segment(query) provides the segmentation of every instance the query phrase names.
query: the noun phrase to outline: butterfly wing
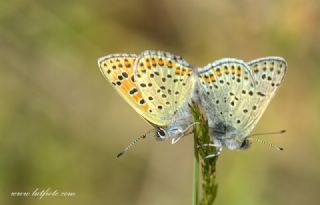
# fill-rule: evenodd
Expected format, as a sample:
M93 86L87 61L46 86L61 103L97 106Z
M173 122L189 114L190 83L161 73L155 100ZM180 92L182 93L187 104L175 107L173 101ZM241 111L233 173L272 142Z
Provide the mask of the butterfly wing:
M170 122L175 114L187 103L191 96L194 85L194 79L192 75L192 70L190 65L184 60L181 57L173 55L167 52L157 51L144 51L138 58L135 63L135 67L134 76L136 83L140 90L144 100L143 104L149 105L147 111L149 115L145 118L152 123L161 126L167 126Z
M254 103L257 107L257 111L252 113L250 119L245 128L246 129L252 130L255 126L267 107L269 103L274 96L283 79L287 69L287 62L283 58L279 57L275 57L271 56L272 57L266 57L257 59L247 63L250 67L252 75L255 81L255 93L257 94L255 99L253 99Z
M102 73L111 83L123 98L141 115L146 118L150 118L151 117L148 111L149 108L147 104L141 102L145 101L138 87L134 81L133 72L134 74L134 64L138 56L134 54L113 54L101 58L98 60L98 64Z
M226 126L230 126L238 130L242 130L242 129L250 119L250 114L252 111L252 105L253 91L255 84L248 65L241 60L229 58L218 60L198 70L198 78L200 86L199 92L202 105L208 115L210 127L217 127L217 125L221 123Z

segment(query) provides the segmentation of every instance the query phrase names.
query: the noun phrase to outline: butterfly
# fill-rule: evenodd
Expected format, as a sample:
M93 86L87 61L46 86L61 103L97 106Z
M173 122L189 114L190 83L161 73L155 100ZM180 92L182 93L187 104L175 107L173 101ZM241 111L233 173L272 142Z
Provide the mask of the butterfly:
M208 118L210 133L213 138L213 146L217 147L217 153L212 154L212 156L220 154L223 146L231 150L238 149L245 149L249 147L250 143L250 134L258 122L281 83L287 70L287 63L282 57L264 57L245 63L244 61L232 58L226 58L215 61L202 68L198 69L198 86L200 102Z
M130 54L112 54L98 59L98 64L102 73L131 107L149 123L155 128L155 134L156 138L161 140L172 139L172 143L176 143L182 137L183 137L192 126L192 117L188 107L188 104L194 92L195 81L191 66L182 58L166 52L160 51L143 51L140 55ZM146 137L143 135L127 147L125 151L133 145L138 139Z

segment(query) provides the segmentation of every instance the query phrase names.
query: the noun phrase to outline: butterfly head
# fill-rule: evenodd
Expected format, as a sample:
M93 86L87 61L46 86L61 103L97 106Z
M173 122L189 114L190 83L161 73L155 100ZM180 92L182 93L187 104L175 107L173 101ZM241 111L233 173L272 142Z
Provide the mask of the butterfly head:
M251 144L251 142L247 139L246 138L242 139L238 136L235 135L231 136L233 138L227 138L223 140L223 143L228 149L233 150L237 149L238 150L245 150L249 148Z
M157 127L156 130L156 135L155 135L157 140L161 140L160 141L164 140L168 138L168 133L166 129L161 127Z
M246 138L245 138L240 145L239 149L242 150L248 149L251 145L251 142Z
M236 150L236 149L240 150L244 150L249 148L251 144L251 142L241 133L236 129L230 126L226 125L222 124L224 123L220 123L215 126L215 129L212 129L213 133L213 135L216 139L220 141L222 145L225 145L228 149L232 150Z
M233 150L237 149L238 150L245 150L249 148L251 144L251 142L246 138L242 136L235 132L227 132L225 136L225 138L222 138L222 142L228 149Z
M161 127L157 127L156 130L156 138L161 141L164 140L171 138L171 139L175 138L179 138L183 136L184 134L184 132L182 128L174 126L175 127L167 127L165 128Z

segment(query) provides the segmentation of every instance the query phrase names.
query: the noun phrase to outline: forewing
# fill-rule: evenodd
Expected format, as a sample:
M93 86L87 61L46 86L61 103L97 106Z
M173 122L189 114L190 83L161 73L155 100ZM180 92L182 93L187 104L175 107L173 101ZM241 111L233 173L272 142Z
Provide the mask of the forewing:
M166 126L172 119L175 113L185 105L190 98L193 91L194 83L191 66L179 56L175 56L167 52L157 51L144 51L138 58L135 64L134 78L141 91L143 98L148 106L147 112L151 115L147 120L157 125Z
M137 58L137 56L133 54L113 54L101 58L98 60L98 64L102 73L109 81L126 101L144 118L149 118L151 117L148 111L149 107L145 102L144 104L145 100L142 96L142 94L134 81L133 73L134 69L134 64Z
M287 69L287 62L283 58L279 57L266 57L264 58L260 58L252 61L248 63L250 67L252 75L255 81L255 87L256 99L254 99L254 104L257 108L257 111L253 113L251 118L246 127L247 129L252 130L259 120L264 112L269 103L274 96L274 95L281 83L283 79Z
M254 112L250 102L254 94L253 92L255 84L251 75L250 69L243 61L230 58L226 58L214 62L199 70L198 74L200 87L201 102L209 118L209 127L215 127L222 122L225 126L230 126L244 133L243 128L250 119L250 113Z

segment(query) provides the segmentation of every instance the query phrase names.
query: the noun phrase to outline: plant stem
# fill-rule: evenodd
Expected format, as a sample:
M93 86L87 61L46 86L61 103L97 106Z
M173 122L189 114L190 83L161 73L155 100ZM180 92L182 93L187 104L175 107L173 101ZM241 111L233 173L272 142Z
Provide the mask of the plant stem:
M198 205L198 201L199 187L199 157L198 150L196 146L197 146L197 140L195 136L194 137L194 158L193 175L193 190L192 201L192 205Z
M216 168L216 162L218 157L206 158L209 154L217 153L215 147L210 146L200 147L204 144L208 144L211 142L209 134L209 129L207 120L202 113L199 107L196 103L192 102L192 106L191 104L190 107L193 117L194 122L198 122L194 127L194 160L195 158L194 164L194 168L193 201L193 205L199 204L200 205L212 205L216 197L217 193L217 187L215 174ZM199 172L198 174L199 168L199 160L201 164L202 182L202 190L201 199L198 203L198 188ZM200 145L199 149L198 147Z

